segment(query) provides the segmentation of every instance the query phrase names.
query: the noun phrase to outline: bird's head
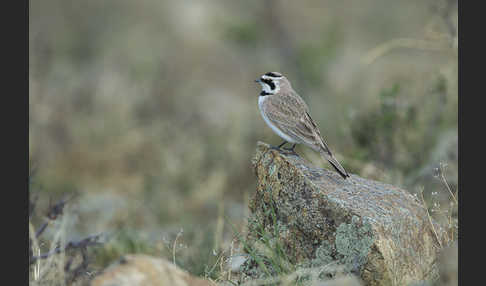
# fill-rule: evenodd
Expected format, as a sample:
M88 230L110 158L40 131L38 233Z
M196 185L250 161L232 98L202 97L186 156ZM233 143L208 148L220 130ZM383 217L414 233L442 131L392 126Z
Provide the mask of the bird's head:
M264 74L258 79L254 81L261 84L262 88L262 90L260 94L262 96L268 95L272 95L277 93L284 88L290 88L290 84L286 77L281 74L277 72L269 72Z

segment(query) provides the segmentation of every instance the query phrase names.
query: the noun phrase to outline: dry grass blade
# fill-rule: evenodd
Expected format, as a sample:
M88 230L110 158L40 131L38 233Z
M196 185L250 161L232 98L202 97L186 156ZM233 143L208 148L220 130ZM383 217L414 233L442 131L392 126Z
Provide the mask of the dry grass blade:
M419 193L420 193L422 205L425 210L432 230L436 239L440 246L440 248L444 248L443 247L441 240L438 235L434 225L431 217L427 206L425 200L423 196L423 189L421 189Z
M177 235L174 241L173 246L173 264L177 266L176 261L175 255L176 251L176 247L178 238L182 235L183 231L183 229L181 229Z
M441 163L440 163L438 171L439 171L440 180L442 181L452 198L455 204L458 204L456 197L452 191L452 190L444 175L445 167L448 165ZM457 191L456 192L457 194Z

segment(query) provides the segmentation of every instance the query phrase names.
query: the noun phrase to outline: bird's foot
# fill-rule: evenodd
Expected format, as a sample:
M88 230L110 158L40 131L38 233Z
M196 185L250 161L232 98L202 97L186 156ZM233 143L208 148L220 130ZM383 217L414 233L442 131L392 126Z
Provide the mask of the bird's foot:
M276 150L278 151L282 151L282 148L281 147L285 145L287 142L288 141L285 141L278 146L276 146L270 145L270 149Z
M296 144L293 144L292 147L288 148L284 148L282 149L291 153L291 154L298 155L295 151Z
M295 153L295 150L296 144L293 144L292 147L288 148L283 148L284 150L289 151Z
M281 148L280 148L277 146L270 145L269 149L279 151L279 152L285 150Z
M271 144L269 149L275 150L282 153L294 155L298 155L295 150L295 148L296 144L289 148L283 148L281 147L285 144L281 144L280 146L272 146Z

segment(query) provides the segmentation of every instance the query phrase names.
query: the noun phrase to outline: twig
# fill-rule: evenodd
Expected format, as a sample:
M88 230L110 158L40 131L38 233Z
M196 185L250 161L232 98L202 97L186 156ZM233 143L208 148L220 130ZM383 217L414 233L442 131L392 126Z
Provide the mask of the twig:
M47 218L49 218L51 220L56 220L58 216L63 214L64 206L65 208L66 203L72 199L77 195L75 194L72 195L66 199L62 199L57 203L49 208L48 212L47 213Z
M36 262L37 260L41 259L45 259L55 254L58 254L62 252L65 252L72 249L79 249L79 248L83 249L89 246L102 244L99 240L102 234L96 234L98 235L93 235L76 242L72 241L66 244L66 246L62 248L58 246L54 249L53 250L46 253L41 254L37 256L32 256L30 261L30 265Z
M446 187L449 192L451 196L454 201L455 204L458 204L458 202L452 191L450 186L447 181L444 175L444 170L443 172L444 165L442 164L440 164L439 169L439 173L441 180Z
M29 249L30 265L33 265L33 271L34 281L40 281L49 273L53 271L58 271L60 275L60 280L69 285L84 275L92 275L87 270L89 265L88 248L90 246L101 244L100 239L103 234L92 235L78 241L71 241L66 244L63 236L68 213L64 214L66 209L67 203L77 195L76 193L58 201L53 205L49 202L49 207L45 214L45 221L36 232L30 220L37 201L37 196L30 202L29 209ZM50 248L48 252L42 253L38 243L38 239L53 222L57 221L61 216L61 224L58 232L56 232L53 239L50 243ZM77 252L71 254L66 262L65 259L67 251L72 249L79 250L82 260L73 268L73 261L78 257ZM43 265L41 270L41 260L46 259ZM57 270L52 270L52 265L56 265ZM57 258L54 255L60 254Z
M38 230L36 233L35 237L38 238L44 231L48 225L48 222L45 222Z
M72 196L66 199L62 199L54 205L50 206L48 211L47 212L46 217L50 220L56 220L59 216L63 214L64 208L67 202L72 199L76 195L72 195ZM49 224L49 221L46 221L38 230L36 233L36 238L39 238L45 230Z
M231 241L230 250L229 261L230 269L232 266L233 255L234 245L234 239L232 239ZM231 275L232 269L229 270L231 271L228 271L228 274L227 281L230 281L231 279Z
M420 192L421 198L423 205L424 208L426 212L428 219L433 231L436 238L441 248L443 247L442 244L441 240L440 240L438 235L435 229L435 227L433 223L426 204L423 195L423 188Z
M179 236L181 236L183 232L183 229L181 229L177 235L174 241L173 246L173 264L177 266L175 258L176 246L177 238L178 240Z
M224 254L224 251L222 251L219 255L214 264L209 271L205 273L206 278L211 278L208 276L210 276L218 264L218 262L223 261L221 258L223 258Z

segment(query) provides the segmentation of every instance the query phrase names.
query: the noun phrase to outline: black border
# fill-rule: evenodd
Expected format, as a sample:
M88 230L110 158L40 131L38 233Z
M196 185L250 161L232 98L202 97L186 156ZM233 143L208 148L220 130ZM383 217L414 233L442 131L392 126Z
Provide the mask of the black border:
M458 1L458 99L459 169L458 177L459 185L458 199L459 203L459 233L458 244L459 266L458 271L459 285L477 285L484 284L482 255L480 253L480 249L484 248L484 239L483 235L485 200L481 198L484 192L484 183L480 181L484 176L483 158L485 142L482 138L485 133L484 121L483 117L485 105L481 101L485 89L481 84L484 80L484 56L485 46L482 42L484 38L484 25L481 21L484 17L484 12L479 5L474 9L472 5L465 5L479 2L463 1ZM478 65L476 69L471 68L474 64Z
M2 174L2 206L0 216L3 220L2 250L7 255L3 260L7 265L3 272L2 281L15 281L15 283L5 283L3 284L29 285L29 259L28 246L29 242L28 225L28 189L29 135L28 127L29 109L29 75L28 62L29 54L28 50L29 38L28 24L29 20L29 1L9 1L3 3L1 19L2 35L2 68L3 72L2 81L2 110L0 120L2 124L2 164L5 168Z

